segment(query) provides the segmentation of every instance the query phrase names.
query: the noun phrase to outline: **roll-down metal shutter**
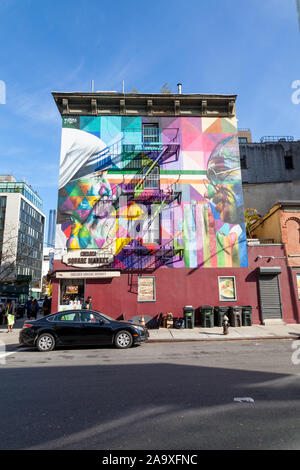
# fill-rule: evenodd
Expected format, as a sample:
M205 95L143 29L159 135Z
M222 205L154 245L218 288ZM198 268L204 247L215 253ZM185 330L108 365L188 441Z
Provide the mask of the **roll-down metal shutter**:
M282 310L280 290L279 277L277 273L260 273L259 278L260 302L262 318L265 319L282 319Z

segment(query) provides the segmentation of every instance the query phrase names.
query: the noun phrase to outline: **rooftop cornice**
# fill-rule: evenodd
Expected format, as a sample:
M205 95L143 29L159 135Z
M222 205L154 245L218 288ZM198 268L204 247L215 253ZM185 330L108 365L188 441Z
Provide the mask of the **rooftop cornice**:
M75 115L118 115L137 116L141 115L148 116L193 116L216 117L235 117L235 102L238 95L204 94L155 94L104 92L52 92L53 97L60 113L62 116Z

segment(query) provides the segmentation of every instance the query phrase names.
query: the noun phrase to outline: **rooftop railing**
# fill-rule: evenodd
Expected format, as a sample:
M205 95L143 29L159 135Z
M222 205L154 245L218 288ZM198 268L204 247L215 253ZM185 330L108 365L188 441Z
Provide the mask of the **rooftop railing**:
M20 193L25 197L34 205L40 210L42 210L42 201L38 194L29 186L26 183L22 182L0 182L0 193Z
M292 136L262 136L260 140L261 143L272 142L290 142L294 141L294 137Z

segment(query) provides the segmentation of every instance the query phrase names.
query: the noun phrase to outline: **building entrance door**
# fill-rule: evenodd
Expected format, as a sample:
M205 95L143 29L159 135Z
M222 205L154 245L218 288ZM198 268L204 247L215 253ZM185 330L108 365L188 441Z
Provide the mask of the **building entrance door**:
M260 303L261 310L262 320L275 319L282 319L282 307L280 291L279 272L262 271L263 268L261 268L259 276L259 281Z

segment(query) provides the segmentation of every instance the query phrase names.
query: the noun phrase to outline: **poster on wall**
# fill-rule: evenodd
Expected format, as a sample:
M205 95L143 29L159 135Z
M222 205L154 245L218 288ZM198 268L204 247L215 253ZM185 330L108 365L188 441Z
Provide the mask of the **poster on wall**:
M236 297L235 279L232 275L231 277L219 277L218 279L219 293L219 300L222 301L233 301L237 300Z
M138 301L141 302L148 302L155 301L155 277L151 276L144 276L138 278Z
M66 294L78 294L78 285L67 285L66 288Z
M299 301L300 299L300 274L297 274L297 284L298 296Z

